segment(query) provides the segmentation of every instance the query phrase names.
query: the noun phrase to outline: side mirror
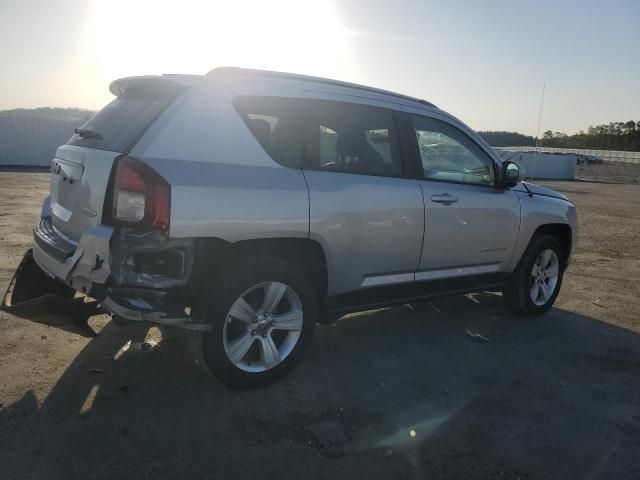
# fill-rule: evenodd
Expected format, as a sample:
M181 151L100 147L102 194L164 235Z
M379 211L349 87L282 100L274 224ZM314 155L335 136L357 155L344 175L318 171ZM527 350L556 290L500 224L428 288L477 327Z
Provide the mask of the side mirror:
M500 182L500 186L505 187L512 187L516 185L519 181L523 180L524 176L524 169L520 167L517 163L509 161L505 161L502 165L501 171Z

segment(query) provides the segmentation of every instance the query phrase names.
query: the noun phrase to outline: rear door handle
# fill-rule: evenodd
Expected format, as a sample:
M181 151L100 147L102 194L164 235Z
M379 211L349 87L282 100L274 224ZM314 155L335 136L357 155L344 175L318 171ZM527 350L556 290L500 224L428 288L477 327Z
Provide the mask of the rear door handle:
M458 201L457 197L451 195L447 193L443 193L445 194L437 195L432 195L431 197L431 201L435 203L440 203L446 205L448 205L454 203Z

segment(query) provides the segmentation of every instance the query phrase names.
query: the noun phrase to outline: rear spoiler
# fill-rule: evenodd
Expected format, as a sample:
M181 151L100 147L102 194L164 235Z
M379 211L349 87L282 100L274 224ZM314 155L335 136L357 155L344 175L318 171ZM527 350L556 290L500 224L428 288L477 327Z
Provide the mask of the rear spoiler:
M128 77L116 80L109 85L109 89L111 93L118 97L133 89L149 94L166 95L174 95L187 88L203 77L200 75L165 74L160 76L153 75Z

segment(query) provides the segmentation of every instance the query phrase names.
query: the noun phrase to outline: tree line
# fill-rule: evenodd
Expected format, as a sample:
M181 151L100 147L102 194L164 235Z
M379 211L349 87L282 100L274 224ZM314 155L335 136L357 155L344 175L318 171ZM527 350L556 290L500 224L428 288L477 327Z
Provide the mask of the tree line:
M589 149L619 150L626 151L640 151L640 122L631 120L626 122L611 122L607 124L589 127L586 132L582 131L575 134L569 135L562 132L545 131L539 141L539 145L543 147ZM536 142L535 137L521 134L516 132L496 131L480 131L479 134L491 145L495 147L520 146L535 146Z

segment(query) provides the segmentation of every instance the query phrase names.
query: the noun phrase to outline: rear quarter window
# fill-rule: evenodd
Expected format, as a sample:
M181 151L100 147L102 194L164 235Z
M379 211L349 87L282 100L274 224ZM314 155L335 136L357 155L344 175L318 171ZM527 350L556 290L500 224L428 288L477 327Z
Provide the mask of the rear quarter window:
M300 168L303 155L303 142L305 126L304 110L298 99L275 97L262 97L240 96L233 99L233 105L253 135L265 150L274 160L282 165L293 168Z

